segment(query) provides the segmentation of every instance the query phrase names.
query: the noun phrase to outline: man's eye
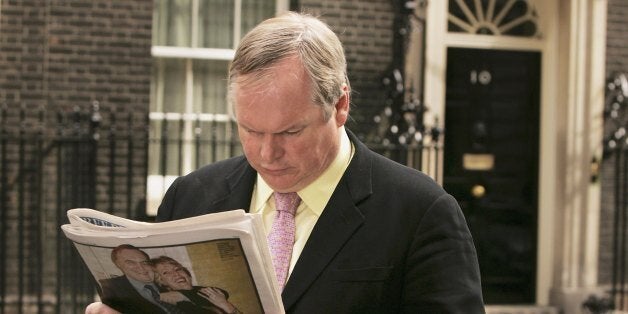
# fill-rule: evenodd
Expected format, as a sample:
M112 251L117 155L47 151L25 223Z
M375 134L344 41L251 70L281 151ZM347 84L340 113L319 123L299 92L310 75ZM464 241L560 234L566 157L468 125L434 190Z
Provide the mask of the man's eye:
M302 132L300 131L302 130L291 130L290 131L286 131L283 133L290 136L297 135Z

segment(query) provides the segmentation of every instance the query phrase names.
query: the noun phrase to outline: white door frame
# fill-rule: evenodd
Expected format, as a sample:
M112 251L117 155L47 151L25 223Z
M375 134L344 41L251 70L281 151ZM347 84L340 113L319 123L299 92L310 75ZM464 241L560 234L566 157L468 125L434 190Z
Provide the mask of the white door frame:
M562 306L559 295L568 290L596 287L597 283L597 272L600 200L599 184L590 184L590 160L601 152L604 92L606 0L531 0L538 12L540 36L536 38L521 38L453 33L447 33L447 11L448 1L429 1L427 10L424 94L426 105L429 109L424 118L425 126L432 126L436 120L443 127L445 111L446 53L448 47L540 51L542 58L541 72L539 184L538 205L538 243L536 300L539 305L555 305ZM442 174L442 168L435 173Z

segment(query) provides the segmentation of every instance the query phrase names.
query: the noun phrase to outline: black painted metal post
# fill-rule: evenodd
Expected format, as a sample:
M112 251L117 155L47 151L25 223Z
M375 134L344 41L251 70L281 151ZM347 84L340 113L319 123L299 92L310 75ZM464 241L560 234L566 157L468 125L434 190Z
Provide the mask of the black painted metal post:
M17 178L18 190L18 202L17 209L18 213L17 240L18 262L17 264L18 288L17 313L23 313L24 302L24 263L25 257L24 253L25 245L24 247L25 211L25 147L26 143L25 142L25 109L23 105L20 108L19 128L18 161L18 174Z
M627 154L628 148L628 73L618 73L609 81L605 109L605 122L610 128L609 134L604 140L604 158L614 158L614 210L612 254L612 279L610 295L612 309L626 310L626 302L628 302L628 291L626 285L628 266L627 246L628 238L628 181L628 158Z
M7 256L6 252L7 246L7 227L8 195L7 191L8 181L7 167L8 163L7 156L7 146L8 142L6 126L7 128L7 105L5 101L0 109L0 313L4 314L6 306L6 281L7 269L6 264Z

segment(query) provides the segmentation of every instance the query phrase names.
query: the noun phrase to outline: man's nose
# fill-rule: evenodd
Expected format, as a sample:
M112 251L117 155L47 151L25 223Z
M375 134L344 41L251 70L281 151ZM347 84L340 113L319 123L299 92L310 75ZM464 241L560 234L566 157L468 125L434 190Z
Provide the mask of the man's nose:
M280 158L283 153L283 150L281 140L279 137L273 134L267 134L263 136L262 142L260 148L260 154L262 159L267 162L270 162Z

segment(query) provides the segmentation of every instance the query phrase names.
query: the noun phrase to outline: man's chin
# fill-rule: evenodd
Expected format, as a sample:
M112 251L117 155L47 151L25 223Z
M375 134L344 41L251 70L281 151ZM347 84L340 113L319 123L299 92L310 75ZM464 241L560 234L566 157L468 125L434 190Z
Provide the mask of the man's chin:
M292 192L297 191L294 189L296 184L293 180L288 180L287 176L284 176L262 175L262 177L267 184L275 191L280 192Z

